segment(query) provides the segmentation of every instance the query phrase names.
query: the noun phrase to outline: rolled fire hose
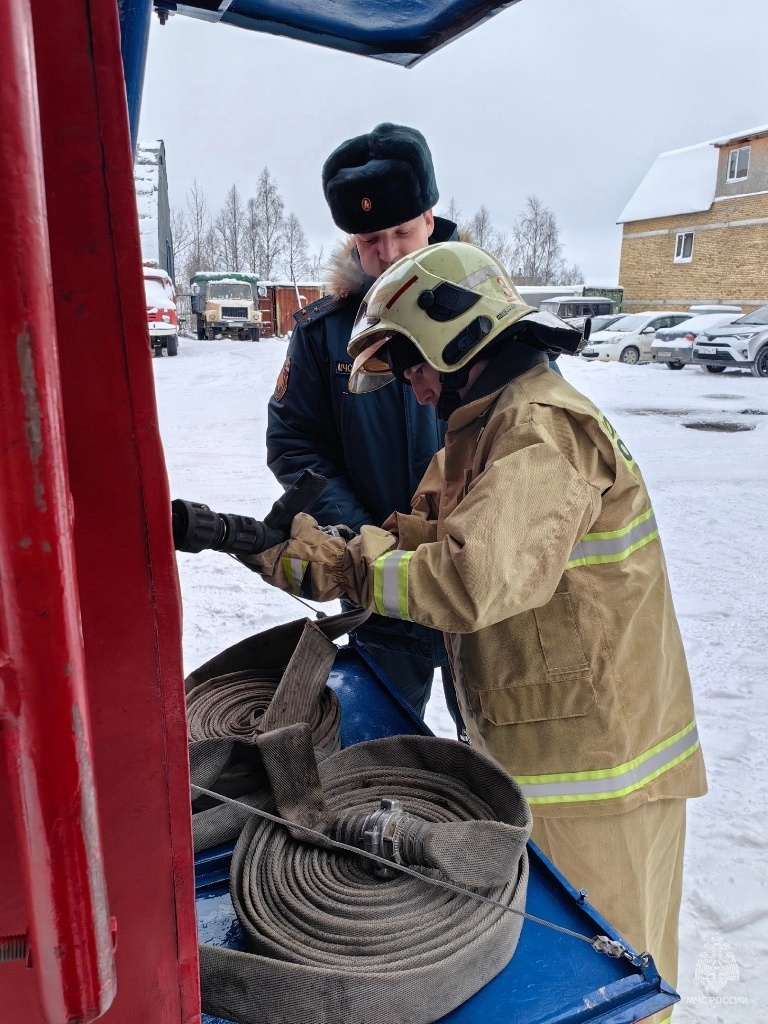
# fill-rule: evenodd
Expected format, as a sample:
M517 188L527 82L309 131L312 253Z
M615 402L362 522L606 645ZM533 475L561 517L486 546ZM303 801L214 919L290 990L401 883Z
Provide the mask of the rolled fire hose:
M300 696L307 696L310 691L296 688L296 680L286 669L286 674L242 670L217 677L193 688L187 696L188 734L190 743L216 739L249 740L275 726L277 715L274 705L280 701L280 688L290 687L290 692ZM320 695L315 693L305 708L291 707L287 717L293 717L293 722L306 721L311 730L314 746L332 753L340 748L340 728L341 714L338 699L333 691L327 688L323 679Z
M335 753L316 766L307 727L298 726L261 736L258 743L279 816L292 824L286 827L252 816L242 831L231 861L231 894L248 953L201 945L201 981L204 1012L247 1024L431 1024L475 993L509 962L517 943L523 918L396 871L389 878L364 858L337 850L301 830L304 826L351 845L383 851L391 860L423 865L422 872L469 886L507 907L523 911L529 871L525 845L531 829L531 813L516 782L492 761L463 744L429 737L403 736L365 742Z
M312 743L322 757L340 749L341 710L336 694L325 685L338 649L313 622L306 620L299 640L285 670L263 668L235 670L193 681L187 692L187 710L191 779L192 783L264 808L270 807L271 797L255 741L261 734L297 723L307 723L311 731ZM205 799L193 803L193 838L196 852L237 838L248 812Z

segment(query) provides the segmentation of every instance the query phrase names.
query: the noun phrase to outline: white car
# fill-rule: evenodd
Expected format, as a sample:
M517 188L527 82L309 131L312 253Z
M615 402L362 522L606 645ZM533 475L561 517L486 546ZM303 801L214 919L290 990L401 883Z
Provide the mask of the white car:
M652 361L651 346L657 330L674 326L692 317L692 312L646 311L626 316L606 330L597 332L590 336L587 346L581 351L581 356L589 360L618 361L632 365Z

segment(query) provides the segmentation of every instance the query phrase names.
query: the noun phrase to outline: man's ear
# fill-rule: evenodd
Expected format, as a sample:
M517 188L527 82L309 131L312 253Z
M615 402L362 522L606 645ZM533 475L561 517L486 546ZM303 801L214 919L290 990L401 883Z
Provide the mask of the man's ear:
M425 212L424 214L427 231L428 238L431 237L434 230L434 219L433 210L431 209Z

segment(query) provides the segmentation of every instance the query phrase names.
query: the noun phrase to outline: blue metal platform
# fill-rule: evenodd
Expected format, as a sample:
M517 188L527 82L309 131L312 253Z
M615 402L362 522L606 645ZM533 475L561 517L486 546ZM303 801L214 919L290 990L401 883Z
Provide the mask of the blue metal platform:
M574 938L526 920L514 958L504 970L472 998L440 1020L444 1024L631 1024L673 1004L680 997L660 978L653 964L642 970L626 960L612 959ZM342 708L342 745L399 733L431 733L400 698L370 659L358 647L341 648L328 683L338 695ZM606 921L576 892L533 843L529 844L530 872L526 912L591 938L598 934L619 937ZM196 898L200 942L243 950L241 931L229 896L228 881L232 843L196 856ZM231 1024L204 1014L201 1024Z

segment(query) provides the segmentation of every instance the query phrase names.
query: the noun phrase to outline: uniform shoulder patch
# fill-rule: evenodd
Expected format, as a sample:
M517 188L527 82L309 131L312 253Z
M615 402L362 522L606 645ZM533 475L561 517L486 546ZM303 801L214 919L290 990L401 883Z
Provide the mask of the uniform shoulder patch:
M300 325L304 325L309 324L345 306L347 302L347 298L339 298L332 295L328 295L316 300L293 314L294 321Z
M274 400L281 401L284 397L287 391L289 381L291 357L287 356L278 376L274 393Z

